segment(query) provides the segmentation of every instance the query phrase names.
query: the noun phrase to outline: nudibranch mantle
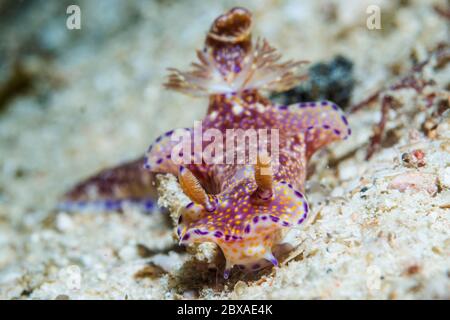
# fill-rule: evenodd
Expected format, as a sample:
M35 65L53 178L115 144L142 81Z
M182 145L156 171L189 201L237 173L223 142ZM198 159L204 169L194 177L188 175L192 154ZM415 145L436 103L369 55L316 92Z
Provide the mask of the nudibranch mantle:
M295 69L304 62L291 62L279 63L280 55L265 41L258 41L253 45L251 38L251 13L243 8L234 8L215 20L206 38L204 50L197 53L200 63L193 63L194 71L182 72L172 68L166 87L186 94L210 96L207 116L202 121L202 135L209 129L220 130L224 135L228 129L277 129L279 133L279 152L277 165L272 167L270 160L264 164L258 155L257 164L223 164L189 163L180 165L171 159L171 153L176 143L171 138L173 130L161 136L150 146L146 156L145 167L153 173L171 173L178 176L182 189L192 201L182 211L178 222L177 233L182 244L213 242L220 247L226 259L225 279L234 265L242 269L258 270L270 263L278 265L274 252L283 242L283 232L304 222L308 215L308 205L303 193L306 176L306 163L315 151L334 141L345 139L351 134L347 119L338 106L329 101L305 102L287 106L275 105L259 93L260 89L281 91L289 89L306 76L296 74ZM265 176L258 174L262 168L271 169L270 174ZM183 129L187 135L194 136L194 129ZM205 151L204 142L199 149Z

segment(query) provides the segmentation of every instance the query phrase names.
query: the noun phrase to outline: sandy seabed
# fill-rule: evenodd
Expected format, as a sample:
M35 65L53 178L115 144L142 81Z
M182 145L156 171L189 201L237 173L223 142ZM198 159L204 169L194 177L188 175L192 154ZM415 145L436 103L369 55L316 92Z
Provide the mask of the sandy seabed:
M53 209L60 195L79 180L101 169L139 156L158 135L170 129L189 126L205 114L207 99L195 99L161 89L167 67L185 68L195 58L195 49L200 48L209 25L217 15L240 3L235 1L104 1L78 1L82 12L82 29L69 31L65 26L67 3L56 1L43 4L31 1L24 5L14 5L12 1L0 1L0 13L14 13L0 22L0 140L0 299L180 299L184 298L221 299L408 299L450 299L450 112L438 112L449 100L450 64L429 63L423 70L423 78L434 81L421 92L408 88L390 92L397 103L389 112L383 147L368 161L364 160L368 142L381 115L381 98L348 118L354 133L350 140L334 144L313 158L307 189L313 215L292 238L297 247L280 267L251 275L235 272L227 282L211 266L217 252L208 245L186 251L178 248L168 214L146 214L133 207L121 213L65 213ZM448 18L444 17L446 1L360 1L272 1L244 1L254 15L254 33L266 38L288 58L306 59L313 62L326 61L340 53L354 63L355 87L351 102L356 103L407 74L416 61L425 61L435 48L449 40ZM185 202L175 178L161 177L161 203L175 208ZM367 30L365 9L372 4L380 5L383 29ZM401 155L420 149L425 155L424 166L405 165ZM17 79L25 89L6 99L5 93ZM436 97L431 106L426 104L431 93Z

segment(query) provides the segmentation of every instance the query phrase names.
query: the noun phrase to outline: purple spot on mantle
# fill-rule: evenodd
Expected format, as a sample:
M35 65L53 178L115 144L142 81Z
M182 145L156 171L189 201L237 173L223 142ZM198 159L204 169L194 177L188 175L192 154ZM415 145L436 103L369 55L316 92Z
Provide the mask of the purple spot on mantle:
M250 231L250 225L248 225L246 226L244 231L247 233L251 232Z
M305 213L309 212L308 211L308 207L306 202L303 203Z
M168 136L173 135L171 134L175 131L173 130L171 130L165 133L167 134L164 135Z
M278 107L280 110L287 110L288 106L286 105L282 105Z
M148 200L144 202L144 209L147 210L152 210L154 207L154 202L150 200Z
M303 198L303 196L299 191L295 190L294 192L296 196L301 197L299 198Z
M253 221L255 224L259 221L259 217L257 216L256 215L253 219Z
M105 204L106 209L111 210L115 210L120 208L120 201L114 200L107 200L106 199Z
M331 128L330 127L329 125L323 125L323 128L327 130Z
M316 103L314 102L310 102L309 105L311 107L315 107L316 105Z
M297 223L300 224L304 221L304 218L300 218L302 219L299 219Z
M280 220L279 217L273 216L271 216L271 220L274 222L278 222Z
M200 229L196 229L194 232L199 235L206 235L210 232L206 231L201 231Z
M216 231L214 234L215 237L220 238L223 236L223 233L219 231Z
M80 207L83 207L87 205L87 201L81 201L74 203Z
M282 223L283 226L289 226L290 224L288 222L284 221Z
M163 159L161 158L159 158L156 163L159 164L161 164L163 161Z
M278 266L278 262L276 258L274 257L273 256L270 260L270 261L273 265L277 267Z
M266 216L262 216L261 219L265 221L267 218Z
M339 136L341 132L339 131L341 130L335 129L332 131L337 135Z
M342 114L341 118L343 122L347 125L348 125L348 121L346 117L343 115Z
M189 239L190 238L190 234L188 233L187 233L183 236L182 240L185 241Z
M195 203L191 202L185 207L187 208L191 208L194 204Z
M338 110L338 106L336 104L332 104L332 108L337 111Z
M322 101L321 104L322 106L326 106L328 104L327 101Z

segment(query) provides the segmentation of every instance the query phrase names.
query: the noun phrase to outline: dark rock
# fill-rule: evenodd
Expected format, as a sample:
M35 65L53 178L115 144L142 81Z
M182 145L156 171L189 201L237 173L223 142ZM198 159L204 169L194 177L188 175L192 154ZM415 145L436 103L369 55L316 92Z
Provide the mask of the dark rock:
M339 55L327 63L315 63L308 69L309 79L290 90L285 92L273 94L269 97L274 101L283 105L306 101L323 100L329 100L334 102L344 109L349 105L355 81L353 75L353 63L348 59Z

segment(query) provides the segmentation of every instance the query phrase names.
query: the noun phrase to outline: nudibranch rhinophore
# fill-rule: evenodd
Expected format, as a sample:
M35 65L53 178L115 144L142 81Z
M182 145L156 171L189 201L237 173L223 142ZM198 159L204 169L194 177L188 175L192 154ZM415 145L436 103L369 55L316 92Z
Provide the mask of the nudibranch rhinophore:
M177 229L181 244L213 242L219 246L226 258L225 279L234 265L242 269L257 270L270 264L277 265L276 251L283 243L286 231L303 223L307 217L309 208L303 192L306 176L306 164L315 151L335 141L347 138L351 133L346 117L337 105L328 101L304 102L291 105L275 105L261 94L260 90L275 91L288 90L307 77L296 69L306 61L294 61L280 62L280 55L264 40L251 41L252 14L244 8L233 8L215 20L207 34L204 49L197 52L199 61L193 64L193 70L188 72L171 69L166 88L188 94L209 97L209 106L207 114L201 123L201 135L206 135L210 129L225 136L229 130L255 131L264 130L271 132L266 138L268 149L272 150L276 142L277 155L258 147L256 157L245 156L245 162L239 162L237 156L240 151L248 152L252 145L245 143L238 145L236 149L227 143L223 151L234 161L219 162L194 161L182 162L173 158L173 150L180 143L173 138L174 133L192 138L194 150L199 150L203 154L208 147L202 140L199 149L195 137L195 128L172 130L162 135L150 146L143 162L145 170L139 166L141 160L123 165L133 168L130 174L116 180L116 173L121 167L103 172L101 176L121 182L118 188L112 188L104 179L92 178L68 193L68 206L81 201L86 202L89 188L94 198L99 194L99 185L109 185L103 195L103 201L151 198L150 182L152 173L169 173L177 175L182 189L192 201L180 213ZM273 139L275 131L278 139Z

